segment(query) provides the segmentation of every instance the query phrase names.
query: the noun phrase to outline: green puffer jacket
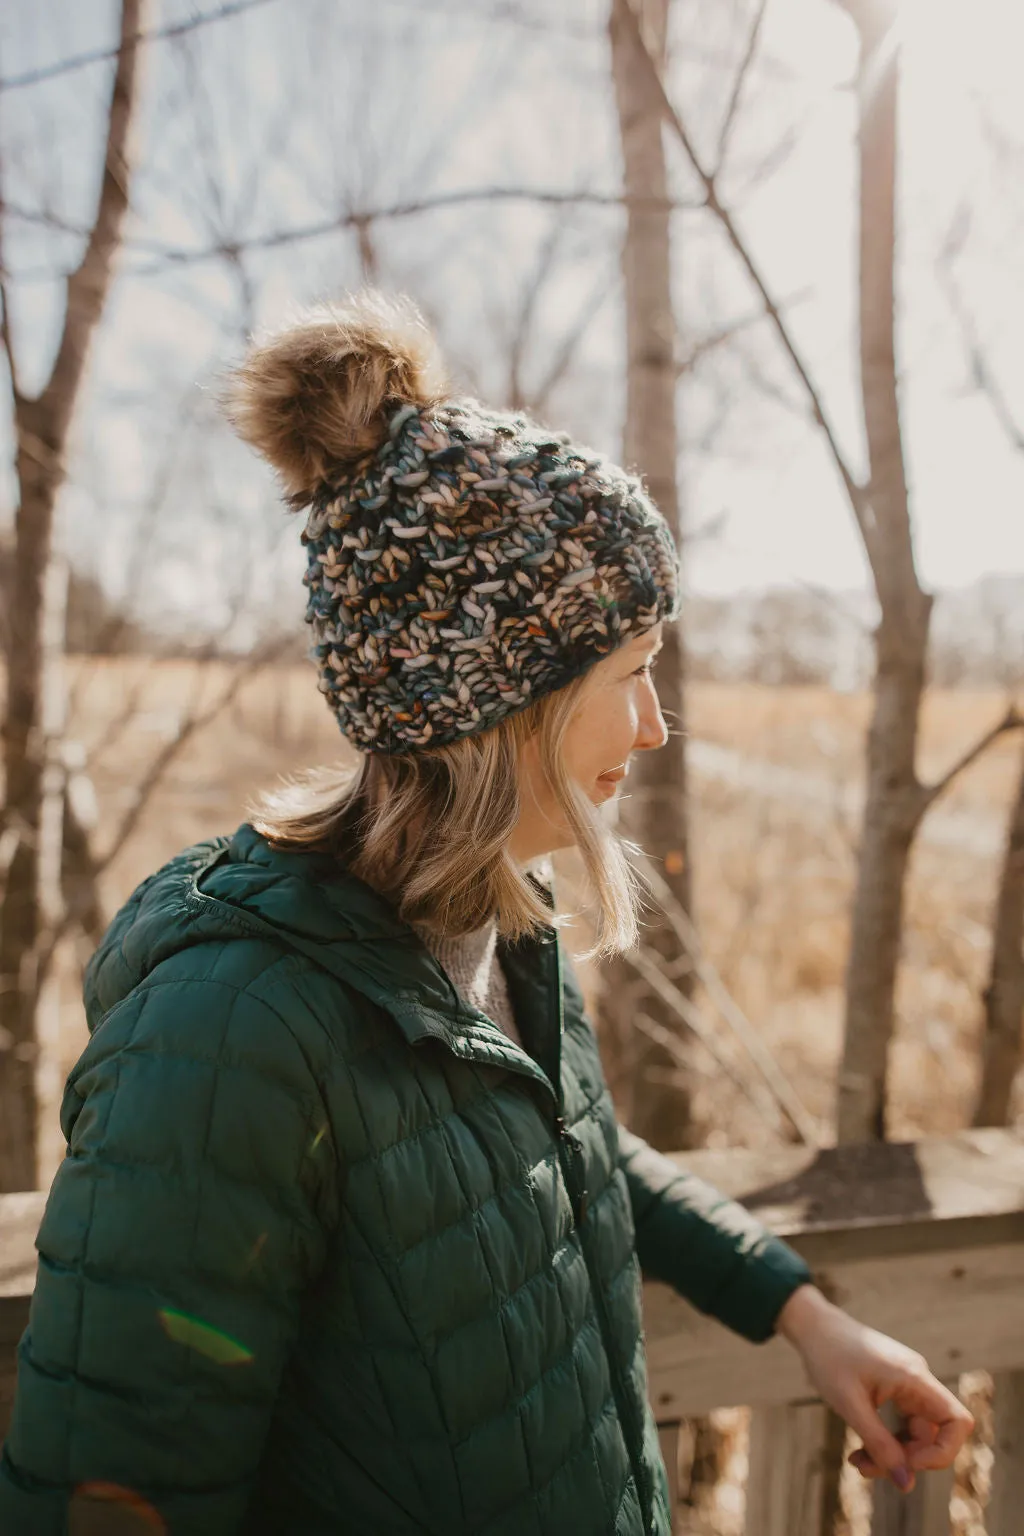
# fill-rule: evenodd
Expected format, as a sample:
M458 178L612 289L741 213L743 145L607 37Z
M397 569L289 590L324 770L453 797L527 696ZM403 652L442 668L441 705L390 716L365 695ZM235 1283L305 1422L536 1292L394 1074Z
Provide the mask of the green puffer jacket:
M669 1536L666 1480L648 1400L640 1304L640 1267L753 1341L769 1337L782 1302L809 1276L801 1260L749 1216L617 1126L582 997L553 930L500 951L528 1055L465 1001L392 905L325 855L277 853L246 824L233 836L190 848L141 885L119 914L86 972L90 1042L68 1081L61 1118L69 1150L53 1184L38 1239L38 1275L0 1478L1 1536L58 1536L87 1483L117 1485L160 1515L170 1536Z

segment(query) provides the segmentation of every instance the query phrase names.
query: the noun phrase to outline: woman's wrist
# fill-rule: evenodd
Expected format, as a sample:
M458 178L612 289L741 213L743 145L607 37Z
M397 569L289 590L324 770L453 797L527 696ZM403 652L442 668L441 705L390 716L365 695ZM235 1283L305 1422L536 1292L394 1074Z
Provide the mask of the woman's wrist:
M817 1325L826 1313L836 1310L822 1292L812 1283L806 1283L799 1286L790 1296L781 1309L776 1320L775 1331L798 1348L806 1330Z

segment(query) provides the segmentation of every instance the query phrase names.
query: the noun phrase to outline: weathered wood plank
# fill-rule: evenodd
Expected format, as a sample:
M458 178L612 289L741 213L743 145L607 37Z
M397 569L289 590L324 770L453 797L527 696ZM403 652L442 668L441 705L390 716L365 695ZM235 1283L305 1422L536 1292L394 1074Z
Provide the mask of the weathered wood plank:
M34 1284L36 1263L34 1240L41 1220L46 1197L44 1192L33 1192L0 1195L0 1297L30 1295Z
M986 1518L988 1536L1018 1536L1024 1521L1024 1372L993 1372L994 1388L994 1458L991 1492Z
M727 1194L739 1199L782 1236L801 1235L814 1257L846 1258L877 1256L881 1233L892 1250L895 1228L911 1251L924 1251L938 1242L951 1247L968 1245L972 1226L983 1243L1024 1238L1024 1138L1011 1131L989 1127L913 1143L815 1149L788 1147L750 1152L736 1149L678 1154L676 1160ZM11 1279L30 1288L34 1267L32 1240L46 1199L44 1193L0 1196L0 1294L11 1294Z
M937 1373L947 1377L969 1367L1024 1372L1024 1141L1011 1132L990 1128L910 1145L687 1154L679 1160L726 1193L737 1196L802 1252L829 1293L855 1315L921 1350ZM650 1282L644 1289L652 1399L659 1421L672 1422L733 1404L776 1405L807 1399L807 1388L796 1354L780 1340L755 1349L698 1313L667 1288ZM43 1209L43 1194L0 1196L0 1376L11 1373L13 1344L24 1326L36 1264L32 1241Z
M837 1264L818 1273L829 1295L853 1315L921 1352L937 1375L948 1378L966 1369L1024 1369L1024 1243L904 1256L898 1263L883 1258ZM658 1419L686 1418L731 1405L769 1406L803 1399L809 1394L798 1356L783 1340L754 1347L697 1313L668 1287L647 1283L644 1300L651 1399Z
M1001 1128L983 1128L912 1143L888 1143L817 1149L793 1146L753 1151L734 1149L679 1153L675 1159L728 1195L738 1199L781 1235L920 1223L930 1223L1024 1212L1024 1137Z
M819 1402L805 1402L756 1410L751 1415L745 1536L821 1536L824 1455L828 1412Z
M950 1536L951 1526L950 1505L954 1480L954 1471L952 1467L940 1471L931 1471L918 1476L915 1487L910 1494L902 1494L891 1482L878 1480L872 1486L872 1513L871 1536ZM899 1417L887 1404L881 1411L882 1418L894 1433L901 1427ZM945 1384L958 1391L958 1380L952 1379Z
M29 1301L35 1278L36 1258L34 1240L45 1202L45 1195L39 1191L0 1196L0 1442L6 1433L13 1401L16 1375L15 1349L28 1320Z
M920 1476L912 1493L904 1495L889 1482L879 1480L874 1486L871 1536L950 1536L951 1528L950 1504L954 1479L953 1468L942 1471L930 1471Z
M668 1478L670 1501L674 1531L676 1525L680 1491L679 1486L679 1460L682 1425L678 1421L659 1424L659 1443Z

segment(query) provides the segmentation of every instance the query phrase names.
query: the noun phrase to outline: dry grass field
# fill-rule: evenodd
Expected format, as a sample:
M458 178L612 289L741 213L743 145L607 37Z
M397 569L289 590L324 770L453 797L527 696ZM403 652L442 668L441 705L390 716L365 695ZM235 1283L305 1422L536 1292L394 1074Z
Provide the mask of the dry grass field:
M708 955L830 1139L833 1090L840 1044L848 908L855 866L856 808L868 699L815 688L771 689L740 685L699 685L692 689L688 729L694 744L694 851L698 917ZM909 894L892 1076L891 1127L898 1138L950 1131L968 1122L977 1078L981 993L988 963L989 925L1004 821L1019 769L1022 743L1003 739L955 783L926 824L915 855ZM134 833L105 875L104 894L110 912L156 864L192 841L236 828L251 795L284 774L341 757L347 751L317 690L311 667L277 667L246 678L227 708L190 738L157 786ZM228 664L83 659L70 662L71 734L86 752L98 816L96 840L101 854L132 804L149 767L192 715L205 712L236 677ZM939 776L1006 708L999 694L949 692L930 697L922 724L921 772ZM46 1179L64 1150L56 1118L61 1082L84 1042L78 975L87 950L65 956L54 1017L43 1142ZM694 1040L691 1053L699 1084L695 1107L710 1145L758 1145L777 1137ZM692 1530L702 1536L732 1536L742 1521L743 1415L727 1414L730 1471ZM978 1445L960 1469L956 1529L958 1536L983 1536L976 1497L992 1459L985 1445ZM574 891L572 857L555 859L564 892ZM722 1049L739 1064L743 1054L723 1029ZM580 976L592 1001L598 978L585 965ZM568 935L570 948L584 948L585 923ZM988 1413L983 1391L974 1406Z
M841 1026L842 988L857 827L855 805L868 699L819 689L706 684L692 689L688 730L695 743L723 749L768 772L729 777L695 749L694 851L698 914L708 953L741 1006L766 1038L828 1136ZM1013 737L1002 740L954 784L926 823L912 868L893 1066L892 1127L899 1137L951 1130L967 1121L976 1081L978 1033L1001 831L1018 769L1022 745ZM133 835L106 874L104 890L109 911L163 859L194 840L233 829L244 817L247 798L282 775L343 756L348 751L316 689L312 669L301 665L268 669L246 679L221 715L192 735L157 786ZM192 715L204 713L234 679L229 664L81 659L70 662L71 734L84 748L96 797L101 852L130 808L147 768ZM1006 707L999 694L941 693L930 697L922 724L921 772L939 775ZM761 1122L694 1041L694 1064L704 1074L696 1106L712 1143L755 1143L778 1133ZM61 1069L73 1061L82 1043L82 1026L73 964L67 968L60 1029ZM559 869L572 892L572 859L559 855ZM583 966L583 981L593 997L597 979ZM792 773L778 784L772 765Z

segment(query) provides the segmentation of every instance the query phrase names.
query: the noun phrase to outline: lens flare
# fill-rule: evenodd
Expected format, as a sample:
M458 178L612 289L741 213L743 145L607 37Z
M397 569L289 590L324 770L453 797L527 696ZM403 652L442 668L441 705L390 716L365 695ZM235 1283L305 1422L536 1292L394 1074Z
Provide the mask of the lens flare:
M243 1273L247 1273L258 1260L266 1243L269 1233L265 1231L258 1236L243 1265Z
M159 1310L159 1316L165 1332L175 1342L183 1344L206 1356L221 1365L233 1365L249 1363L254 1357L251 1351L225 1333L209 1324L180 1312L167 1308Z
M95 1480L77 1484L73 1494L69 1511L72 1533L81 1528L84 1536L92 1527L95 1521L89 1522L88 1512L85 1506L100 1504L116 1504L135 1518L130 1524L118 1523L119 1530L140 1529L166 1536L168 1526L155 1508L132 1489L111 1482ZM76 1514L84 1515L88 1523L84 1526L75 1519Z

